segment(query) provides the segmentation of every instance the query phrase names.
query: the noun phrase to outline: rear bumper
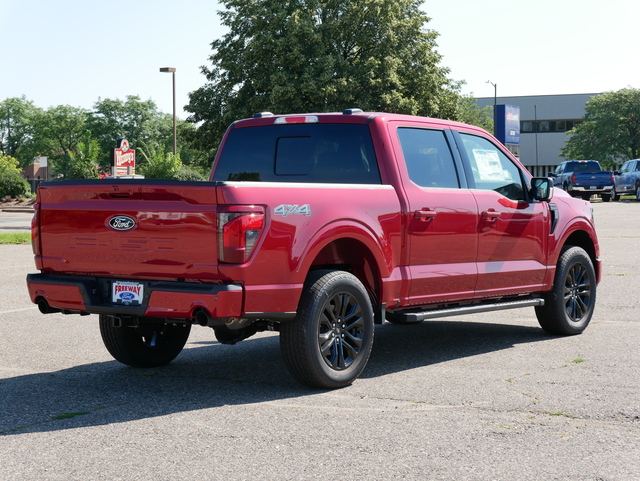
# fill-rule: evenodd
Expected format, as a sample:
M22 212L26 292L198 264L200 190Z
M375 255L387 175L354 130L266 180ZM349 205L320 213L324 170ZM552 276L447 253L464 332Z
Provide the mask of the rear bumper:
M112 315L183 319L194 318L197 311L204 310L213 318L241 317L243 312L244 290L240 285L216 285L178 282L140 281L144 286L144 296L141 304L128 306L111 302L110 296L112 279L91 277L36 274L29 274L26 278L31 301L40 306L49 306L52 312L108 314Z
M591 186L586 187L584 186L578 186L574 185L569 187L569 191L572 192L590 193L597 194L607 193L611 193L613 186L597 186L594 189L590 188Z

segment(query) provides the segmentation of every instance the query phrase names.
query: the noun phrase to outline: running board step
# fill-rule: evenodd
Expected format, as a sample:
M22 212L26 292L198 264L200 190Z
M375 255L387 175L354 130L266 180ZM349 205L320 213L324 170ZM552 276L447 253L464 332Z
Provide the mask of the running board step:
M418 322L429 319L447 317L461 315L495 311L544 305L544 300L540 298L530 298L521 300L460 306L422 311L415 311L393 312L394 318L399 318L408 323Z

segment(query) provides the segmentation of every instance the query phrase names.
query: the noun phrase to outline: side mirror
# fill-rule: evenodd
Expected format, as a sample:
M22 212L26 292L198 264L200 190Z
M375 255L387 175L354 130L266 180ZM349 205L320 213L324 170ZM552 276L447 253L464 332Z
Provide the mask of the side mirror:
M547 177L534 177L531 181L531 198L535 201L548 201L552 199L553 193L553 183L551 179Z
M556 177L556 174L553 172L549 172L548 175L548 177Z

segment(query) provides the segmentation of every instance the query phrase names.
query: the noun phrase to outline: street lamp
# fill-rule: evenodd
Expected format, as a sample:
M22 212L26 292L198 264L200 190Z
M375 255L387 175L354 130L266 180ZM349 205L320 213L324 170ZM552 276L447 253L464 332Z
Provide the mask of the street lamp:
M487 79L486 83L491 84L494 88L494 106L493 110L494 128L494 137L496 134L496 117L497 97L497 84L494 83Z
M168 73L172 73L173 93L173 151L174 155L177 155L177 144L176 121L176 95L175 76L176 68L168 67L163 67L165 68L160 68L160 72Z

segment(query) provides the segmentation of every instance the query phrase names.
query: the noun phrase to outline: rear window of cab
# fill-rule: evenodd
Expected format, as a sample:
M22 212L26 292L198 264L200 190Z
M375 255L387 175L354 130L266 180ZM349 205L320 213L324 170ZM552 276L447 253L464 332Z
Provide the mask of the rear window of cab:
M368 126L356 124L291 124L241 128L231 130L215 168L213 181L242 181L365 184L380 184L381 180Z

